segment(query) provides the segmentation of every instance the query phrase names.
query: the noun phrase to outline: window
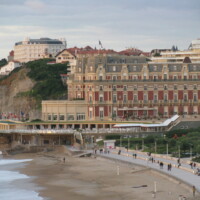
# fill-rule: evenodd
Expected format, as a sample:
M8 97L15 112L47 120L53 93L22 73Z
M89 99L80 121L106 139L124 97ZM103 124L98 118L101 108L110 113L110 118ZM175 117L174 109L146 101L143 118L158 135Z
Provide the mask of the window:
M64 120L64 115L59 115L59 120Z
M93 70L93 67L91 65L90 67L90 72L94 71Z
M197 102L197 94L194 94L194 102Z
M187 99L187 94L184 94L184 100L186 103Z
M178 95L176 94L174 94L174 102L178 102Z
M126 91L127 90L127 86L125 84L123 87L124 91Z
M116 66L113 66L113 71L116 71Z
M123 95L123 102L126 103L127 101L127 95Z
M157 90L157 85L154 85L154 90Z
M177 80L177 76L175 74L174 76L174 80Z
M103 91L103 86L101 84L99 87L100 92L101 91Z
M52 118L51 114L48 114L48 120L51 121L52 119Z
M196 69L196 65L195 66L194 64L193 69L195 72L197 68Z
M147 98L147 94L144 94L144 103L147 103L148 102Z
M138 99L137 95L134 95L134 102L137 102L138 100Z
M99 79L101 82L103 79L103 78L100 74Z
M134 90L137 90L137 85L134 85Z
M136 71L137 67L135 66L133 66L133 71Z
M116 85L113 85L113 91L116 91Z
M118 77L114 76L112 77L115 82L117 79L117 78Z
M194 85L194 89L197 89L197 85Z
M91 109L89 112L89 118L92 119L93 117L93 113Z
M78 71L81 72L81 68L79 66Z
M53 116L53 120L57 120L57 115L55 113Z
M113 103L116 103L117 101L117 95L115 93L113 96Z
M153 66L153 70L156 71L157 71L157 66Z
M68 114L67 116L67 120L74 120L74 114Z
M147 90L147 85L144 85L144 90Z
M77 113L77 120L85 120L85 113Z
M99 100L99 102L103 102L103 95L100 95Z
M177 90L177 85L174 85L174 90Z
M154 95L154 103L157 103L157 99L158 101L157 95Z
M164 90L167 90L167 85L164 85Z
M100 109L100 119L103 119L104 117L104 113L103 109Z
M167 102L168 101L168 97L167 94L164 94L164 101Z
M92 102L92 95L89 95L89 102Z
M187 89L187 85L184 85L184 90L186 90Z
M167 74L164 74L164 80L167 80Z

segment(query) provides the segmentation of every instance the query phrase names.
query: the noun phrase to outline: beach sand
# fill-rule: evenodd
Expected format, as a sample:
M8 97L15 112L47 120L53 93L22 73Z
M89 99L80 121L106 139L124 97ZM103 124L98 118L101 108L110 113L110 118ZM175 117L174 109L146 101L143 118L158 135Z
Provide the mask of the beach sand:
M168 179L167 177L154 172L144 167L126 164L99 157L92 157L74 158L58 152L48 152L50 153L30 154L22 154L14 156L14 158L22 159L27 158L31 158L33 159L25 168L21 169L22 173L35 177L34 181L37 185L42 188L39 192L42 197L52 200L109 200L113 199L118 200L142 200L153 199L154 183L156 182L157 191L156 196L156 200L179 200L179 194L192 199L192 189L177 181ZM65 163L62 161L64 156L66 159ZM119 165L119 175L116 173Z

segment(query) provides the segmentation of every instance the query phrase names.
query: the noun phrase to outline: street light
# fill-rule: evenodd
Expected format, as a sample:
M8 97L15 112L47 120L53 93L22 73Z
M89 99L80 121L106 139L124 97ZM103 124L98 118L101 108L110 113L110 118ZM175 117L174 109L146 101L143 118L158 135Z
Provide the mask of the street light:
M128 138L128 150L126 151L129 151L130 145L129 136Z
M155 149L155 153L157 153L157 141L155 139L155 148L154 146Z
M142 150L144 150L144 139L142 139Z
M167 155L168 157L168 141L166 144L166 149Z
M120 150L122 146L122 136L120 136Z

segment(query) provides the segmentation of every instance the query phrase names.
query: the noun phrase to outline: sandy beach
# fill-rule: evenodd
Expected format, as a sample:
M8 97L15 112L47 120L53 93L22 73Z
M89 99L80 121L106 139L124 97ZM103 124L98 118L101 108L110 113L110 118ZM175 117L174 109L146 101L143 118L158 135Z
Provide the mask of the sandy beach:
M31 158L34 159L24 168L19 170L23 173L35 177L34 181L37 186L42 188L39 192L43 198L53 200L88 200L92 199L101 200L108 200L112 199L119 200L128 200L132 199L137 200L142 200L153 199L154 183L156 182L157 193L156 194L156 199L161 200L174 200L179 199L179 195L183 195L189 199L199 199L197 198L192 198L192 189L177 181L168 178L144 167L126 164L121 163L99 157L91 157L75 158L60 152L48 152L50 153L27 154L21 154L13 156L18 159ZM65 163L62 161L64 156L66 159ZM119 176L117 173L119 167Z

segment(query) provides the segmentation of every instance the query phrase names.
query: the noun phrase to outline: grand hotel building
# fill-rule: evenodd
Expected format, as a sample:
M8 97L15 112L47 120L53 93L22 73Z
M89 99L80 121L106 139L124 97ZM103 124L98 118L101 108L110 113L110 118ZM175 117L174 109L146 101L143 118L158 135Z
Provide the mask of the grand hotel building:
M133 119L137 117L145 118L160 117L169 117L175 114L186 115L196 115L200 114L200 63L191 63L189 58L184 59L183 63L156 63L148 62L146 56L132 56L120 55L114 51L92 51L87 53L83 52L77 56L77 62L74 73L70 73L67 81L68 89L68 100L64 101L42 101L42 116L43 120L48 121L89 120L87 121L110 120Z

